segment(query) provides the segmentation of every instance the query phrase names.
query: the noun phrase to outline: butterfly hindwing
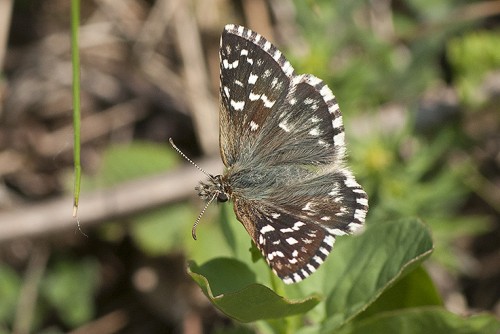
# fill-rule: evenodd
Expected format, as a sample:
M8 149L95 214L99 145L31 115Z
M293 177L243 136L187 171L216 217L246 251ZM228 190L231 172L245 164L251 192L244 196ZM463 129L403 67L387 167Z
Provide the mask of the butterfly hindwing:
M261 252L266 261L272 269L284 282L288 284L300 281L314 272L319 265L323 263L333 246L335 239L320 226L315 224L308 219L299 219L277 208L273 208L262 205L263 203L240 201L234 206L237 217L247 229L257 247Z
M368 207L367 195L346 169L321 176L309 182L310 187L300 183L284 189L280 192L280 196L272 197L263 201L254 201L236 200L234 208L238 218L243 224L268 263L280 278L287 283L297 282L311 275L323 261L332 249L336 237L352 233L360 229L364 221Z

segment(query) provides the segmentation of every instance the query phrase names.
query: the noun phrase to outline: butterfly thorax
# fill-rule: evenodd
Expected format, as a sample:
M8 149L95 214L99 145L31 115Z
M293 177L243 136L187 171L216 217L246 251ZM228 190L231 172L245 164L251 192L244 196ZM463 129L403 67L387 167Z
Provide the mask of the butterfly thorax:
M231 198L238 197L242 197L248 200L266 200L275 193L280 193L290 185L310 177L311 172L299 165L285 165L275 166L262 164L262 166L258 166L254 164L244 168L239 162L226 170L223 177L226 182L230 187Z
M225 202L229 199L230 195L230 189L227 183L222 175L218 175L214 176L210 175L206 182L200 182L199 186L195 188L198 192L198 195L206 202L210 201L216 198L218 202Z

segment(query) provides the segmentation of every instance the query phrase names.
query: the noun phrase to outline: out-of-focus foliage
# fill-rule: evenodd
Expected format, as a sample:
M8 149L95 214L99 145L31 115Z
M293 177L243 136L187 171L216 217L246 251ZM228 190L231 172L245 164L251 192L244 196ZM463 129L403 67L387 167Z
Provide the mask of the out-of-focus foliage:
M500 45L500 32L483 30L483 31L469 33L463 36L458 36L451 39L447 45L447 55L456 77L456 87L465 106L473 108L488 102L494 92L488 89L488 80L494 80L493 75L499 77L500 65L500 50L497 45Z
M354 0L294 0L293 4L295 36L286 36L281 48L298 73L311 73L324 80L336 95L343 113L351 165L359 182L369 194L368 234L350 239L341 239L324 267L303 283L286 288L269 270L264 261L252 259L250 238L231 212L231 204L226 203L218 216L214 207L207 209L195 243L191 238L191 226L200 210L187 203L179 203L130 218L127 222L111 222L99 228L98 238L109 244L120 243L127 237L146 256L161 256L181 251L198 264L191 267L191 274L217 306L225 311L219 300L226 298L229 305L243 305L237 298L248 297L247 291L227 294L242 278L228 269L229 277L217 277L223 270L209 273L216 278L209 281L202 269L209 270L213 259L232 256L239 261L235 266L251 276L255 282L268 285L272 290L253 285L250 289L281 307L300 310L300 314L284 311L288 318L259 321L255 325L216 329L217 333L246 332L279 333L283 332L314 333L336 329L343 333L389 332L386 328L395 328L394 333L436 332L493 333L499 329L498 321L486 314L468 318L453 315L442 307L441 296L423 266L418 266L429 253L431 246L426 227L431 231L434 249L431 259L456 273L468 271L455 248L457 239L477 235L489 229L487 216L464 214L464 204L475 194L466 181L469 171L478 169L471 154L471 141L464 129L464 115L481 113L484 105L499 109L493 102L500 63L500 33L497 28L477 30L483 20L462 20L459 11L474 2L447 0L364 1ZM50 311L69 329L91 320L95 310L93 298L99 285L99 267L96 258L90 255L81 260L61 256L50 260L42 283L35 324L40 324ZM113 186L125 181L169 170L179 165L179 156L166 145L134 142L128 145L108 147L103 153L102 164L96 175L82 178L82 187L87 190ZM0 332L7 332L12 325L16 304L23 282L22 276L3 264L0 268ZM451 117L437 122L419 123L424 113L422 102L430 91L442 99L440 92L443 86L459 96L453 103ZM390 250L365 268L355 260L366 258L362 255L365 246L373 250ZM389 105L396 107L402 118L385 121L378 118ZM422 247L412 248L412 232L418 232ZM315 293L323 293L324 301L306 313L317 302ZM59 328L43 328L42 333L60 333ZM438 103L431 111L432 117L442 112ZM385 229L395 232L389 236L379 234ZM230 270L236 259L226 263ZM230 311L250 311L241 307ZM398 230L396 222L401 223L402 232ZM436 331L436 325L446 330Z

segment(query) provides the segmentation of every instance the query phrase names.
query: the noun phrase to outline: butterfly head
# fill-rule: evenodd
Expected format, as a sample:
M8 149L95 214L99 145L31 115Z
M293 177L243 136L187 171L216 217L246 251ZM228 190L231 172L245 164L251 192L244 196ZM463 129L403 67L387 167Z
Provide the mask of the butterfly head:
M217 202L225 202L229 200L229 196L227 182L224 181L224 177L221 175L214 176L209 174L206 175L210 176L206 182L200 182L199 186L195 188L198 192L198 194L206 203L205 207L203 208L193 226L192 231L192 236L196 241L196 228L202 216L207 208L213 200L217 199Z
M217 199L217 202L224 202L228 201L229 197L228 190L225 182L222 175L218 175L214 176L210 175L206 182L200 182L199 186L196 187L199 196L206 202L212 201L213 199Z

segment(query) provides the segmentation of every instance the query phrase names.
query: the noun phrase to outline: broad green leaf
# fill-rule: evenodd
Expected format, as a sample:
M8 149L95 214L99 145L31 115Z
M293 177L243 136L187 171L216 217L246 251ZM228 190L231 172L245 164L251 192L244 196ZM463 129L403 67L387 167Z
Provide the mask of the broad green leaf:
M248 325L233 324L234 327L225 327L217 328L217 327L213 330L213 334L255 334L256 332L252 329L248 327L244 327Z
M301 300L290 300L278 295L273 291L267 287L256 283L255 274L251 272L247 265L237 260L224 258L219 258L210 261L199 267L195 263L191 262L188 272L191 276L201 288L204 293L216 307L228 316L242 322L249 322L264 319L275 319L303 313L307 312L319 303L319 297L315 295L310 296Z
M155 256L168 253L175 248L181 248L186 240L191 239L191 226L189 223L196 219L192 207L186 204L176 204L164 208L151 211L140 215L134 218L134 224L130 226L131 232L131 237L140 248L146 253L150 255Z
M364 319L378 313L400 309L427 306L442 306L442 300L431 278L423 267L420 266L398 281L384 292L378 299L356 318L357 321L362 318Z
M45 278L42 282L42 294L51 306L55 308L61 319L70 327L75 327L88 321L92 318L94 311L94 304L93 296L97 285L98 271L97 264L94 260L88 259L84 259L78 262L73 262L66 260L59 261L47 274Z
M82 187L89 189L93 189L112 186L123 182L158 173L171 169L179 164L179 155L166 145L136 141L126 145L115 145L110 147L104 152L101 166L97 175L93 177L85 177L82 181Z
M429 333L436 334L497 334L500 330L500 321L489 315L477 315L469 317L462 317L439 307L408 309L397 311L383 313L359 322L353 322L339 330L337 334L363 334L367 333L374 334L425 334Z
M334 260L327 263L324 270L325 285L324 290L328 295L326 302L326 320L324 326L325 332L329 332L341 326L364 310L380 296L384 290L390 286L405 273L416 267L421 262L432 252L432 242L429 232L425 226L415 218L396 221L370 224L365 232L358 237L348 238L334 249Z
M20 291L21 287L21 279L15 271L9 267L4 265L0 265L0 324L10 323L12 321L19 296Z

